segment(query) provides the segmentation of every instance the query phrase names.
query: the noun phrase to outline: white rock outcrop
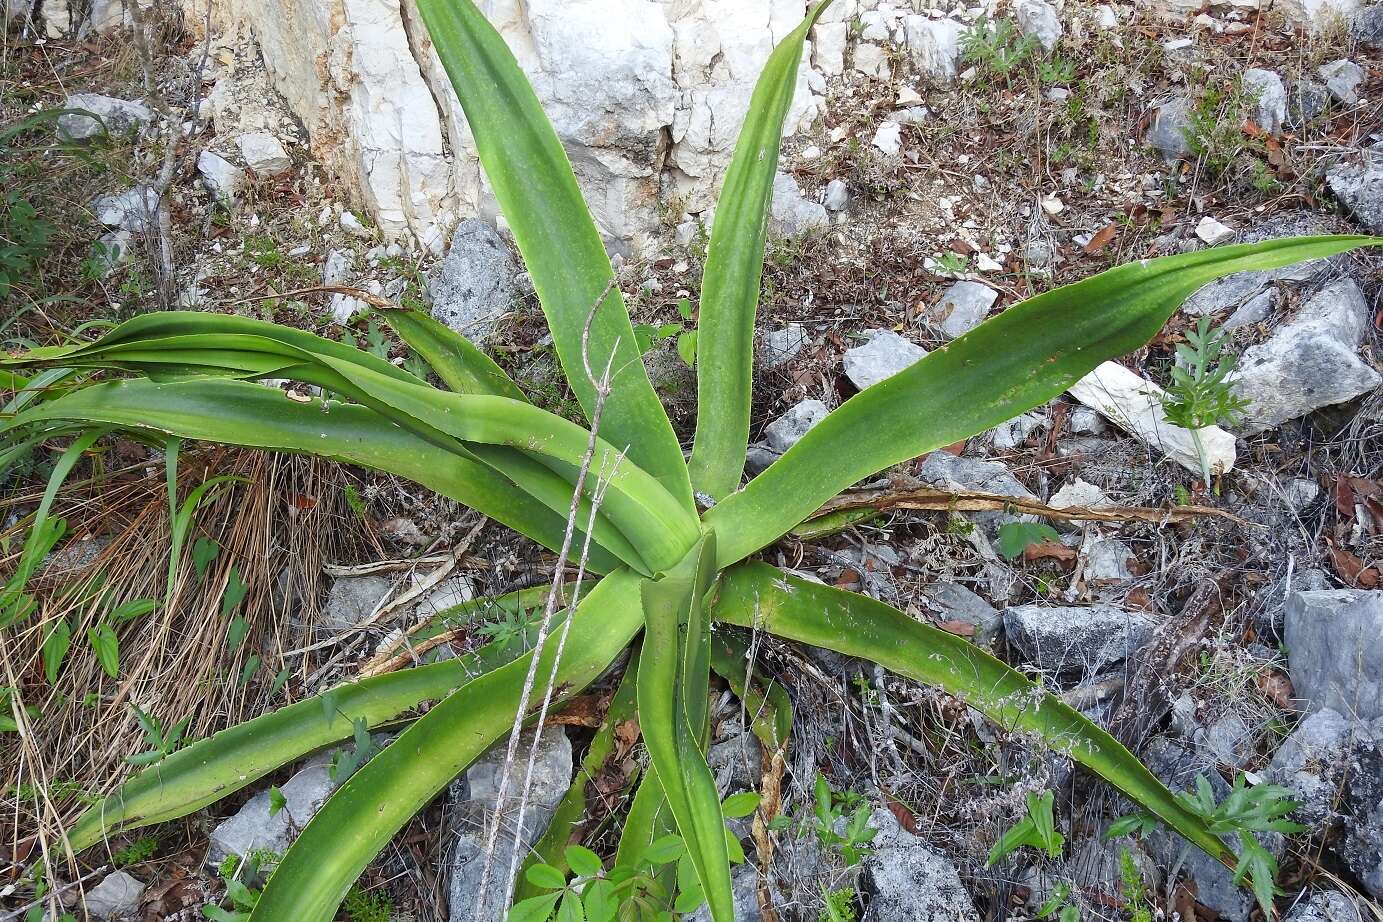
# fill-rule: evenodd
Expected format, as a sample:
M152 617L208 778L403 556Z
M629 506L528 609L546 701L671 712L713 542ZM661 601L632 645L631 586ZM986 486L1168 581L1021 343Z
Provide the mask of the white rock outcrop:
M677 198L695 215L709 208L727 165L757 77L772 48L799 24L807 4L800 0L483 0L478 4L510 46L562 139L602 233L613 246L636 249L656 224L658 203ZM249 4L217 0L217 36L247 26L260 48L273 87L305 129L315 154L352 185L386 240L410 236L437 253L443 250L447 232L462 217L493 217L497 209L479 167L473 136L412 0L268 0ZM786 126L790 134L811 123L823 105L809 87L811 47L807 47ZM828 69L835 69L840 45L823 56Z

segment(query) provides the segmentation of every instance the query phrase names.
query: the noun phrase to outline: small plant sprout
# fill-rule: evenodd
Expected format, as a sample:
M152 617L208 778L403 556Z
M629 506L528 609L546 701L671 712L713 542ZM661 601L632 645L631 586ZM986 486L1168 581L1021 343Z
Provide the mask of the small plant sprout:
M1201 429L1221 422L1234 423L1247 405L1246 401L1234 395L1230 378L1235 366L1234 357L1225 354L1227 332L1221 328L1212 328L1210 318L1202 316L1195 329L1187 332L1187 342L1176 347L1176 362L1171 371L1172 382L1162 400L1163 410L1169 422L1189 431L1202 466L1202 473L1207 490L1212 486L1212 480L1200 434Z
M838 850L847 867L854 867L870 850L870 844L879 831L870 825L871 809L863 797L855 792L838 792L833 790L823 775L818 772L814 785L814 830L819 843L824 847Z
M1009 522L1000 526L998 534L998 551L1004 558L1013 559L1022 556L1028 547L1049 542L1058 542L1061 536L1053 527L1044 523L1018 522Z
M1041 794L1031 793L1026 794L1026 815L999 838L990 851L987 862L991 866L1007 857L1019 848L1029 846L1039 849L1052 858L1059 856L1064 845L1064 836L1056 830L1053 806L1054 792L1046 791Z
M166 758L179 748L191 719L191 714L179 722L166 732L158 720L135 705L131 704L139 724L144 733L144 740L149 749L131 756L126 757L125 761L131 765L142 766L152 765Z

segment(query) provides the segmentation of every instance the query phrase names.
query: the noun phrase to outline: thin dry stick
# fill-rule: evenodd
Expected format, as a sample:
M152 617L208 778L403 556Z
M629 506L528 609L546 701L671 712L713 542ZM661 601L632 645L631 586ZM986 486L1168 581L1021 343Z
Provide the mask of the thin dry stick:
M482 895L475 912L476 922L483 922L484 896L489 883L511 768L514 762L530 698L536 681L538 665L549 635L557 601L563 587L564 562L569 558L585 484L598 444L599 417L609 391L607 379L603 387L597 386L590 436L576 479L561 546L521 696L510 735L495 801L495 813L486 841L484 862L478 892ZM582 338L582 351L588 377L592 376L588 354L589 334L595 315L616 285L613 276L596 300L587 316ZM502 901L507 904L509 896L507 890L502 896ZM527 794L528 781L526 777L524 785L524 798ZM611 365L617 351L612 348ZM551 693L550 687L544 694L545 700ZM515 848L522 840L515 836ZM540 724L535 733L535 737L541 730Z

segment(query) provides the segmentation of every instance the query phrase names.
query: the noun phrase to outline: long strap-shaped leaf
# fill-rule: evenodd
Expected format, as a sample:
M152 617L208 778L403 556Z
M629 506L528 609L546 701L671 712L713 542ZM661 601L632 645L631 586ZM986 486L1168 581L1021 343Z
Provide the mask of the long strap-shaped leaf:
M920 622L889 606L867 597L789 576L765 563L744 563L725 572L712 611L717 621L765 630L790 639L873 661L892 671L938 687L970 704L1006 728L1038 734L1047 744L1093 770L1213 857L1223 860L1229 855L1226 846L1123 746L1094 723L1017 672L964 639Z
M858 394L827 417L747 487L706 512L720 539L720 567L725 567L778 539L843 489L886 468L997 425L1056 396L1103 361L1130 352L1152 338L1186 297L1208 282L1239 271L1269 269L1383 243L1378 237L1339 236L1279 239L1256 244L1223 247L1132 263L1040 295L996 316L902 372Z
M394 309L390 310L376 310L404 341L426 361L449 388L459 393L490 394L527 402L521 389L497 363L467 339L426 314L412 310Z
M532 278L571 388L590 419L597 398L583 366L582 338L588 315L613 275L603 244L584 202L567 157L532 88L503 39L470 0L419 0L417 6L464 109L483 167ZM613 354L613 391L603 413L601 434L611 443L628 450L634 462L657 477L688 510L694 509L689 479L678 440L645 371L621 295L617 289L610 292L590 327L590 363L601 370Z
M766 232L781 144L783 124L794 95L804 43L811 28L831 0L824 0L774 49L758 79L719 198L702 281L697 362L698 406L696 437L689 465L693 488L718 500L738 488L745 463L751 410L754 326L762 275Z
M90 386L32 408L0 426L0 431L50 421L107 424L145 432L280 451L318 455L402 476L458 501L510 527L555 552L562 547L564 517L536 500L487 466L431 444L363 407L341 404L326 405L314 399L299 403L280 391L255 384L221 379L195 379L166 383L135 379ZM641 557L617 531L597 527L592 566L602 573L619 567L615 555L628 558L632 566L643 566ZM559 482L552 487L552 503L565 486Z
M529 654L475 680L430 710L344 784L307 826L272 875L251 916L252 922L328 922L355 879L401 827L467 766L510 728L528 670ZM632 640L643 621L639 597L640 577L624 569L606 578L579 604L558 672L555 702L577 693L602 672ZM558 644L546 644L538 674L548 676Z
M733 903L723 819L714 778L707 765L701 740L705 734L709 672L709 621L703 603L714 578L715 540L710 532L682 562L656 580L644 581L642 592L646 627L638 678L638 699L641 724L651 760L716 922L733 922Z
M88 848L108 836L185 816L248 786L275 769L324 746L351 737L356 719L372 727L400 717L424 702L443 698L480 675L515 659L519 650L498 642L458 658L365 679L256 717L196 742L148 768L82 814L67 834L74 852ZM503 605L508 596L493 601Z

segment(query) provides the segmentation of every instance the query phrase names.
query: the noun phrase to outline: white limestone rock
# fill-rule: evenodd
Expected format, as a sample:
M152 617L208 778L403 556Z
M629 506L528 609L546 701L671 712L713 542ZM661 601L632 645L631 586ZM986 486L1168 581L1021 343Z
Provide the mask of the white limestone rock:
M107 134L124 135L150 124L155 120L155 112L143 103L92 93L82 93L69 95L62 106L66 109L83 111L65 113L57 118L56 133L61 140L72 142L89 140Z
M277 137L267 132L250 132L237 139L237 144L248 169L259 176L274 176L291 168L292 161L284 147Z
M1167 419L1161 405L1162 389L1121 365L1106 361L1069 388L1068 392L1080 402L1099 412L1121 429L1160 451L1193 473L1201 473L1200 461L1191 431L1172 425ZM1198 431L1206 456L1206 462L1211 474L1223 474L1232 469L1236 459L1235 439L1232 434L1215 425Z

